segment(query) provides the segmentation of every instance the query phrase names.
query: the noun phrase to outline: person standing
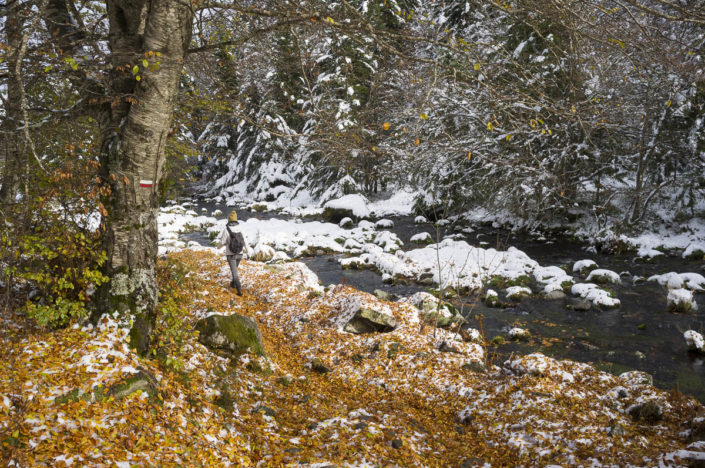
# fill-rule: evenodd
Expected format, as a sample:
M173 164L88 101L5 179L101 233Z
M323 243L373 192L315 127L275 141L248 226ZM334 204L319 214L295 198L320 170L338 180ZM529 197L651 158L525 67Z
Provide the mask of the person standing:
M251 259L252 251L247 243L239 227L236 210L232 210L228 217L228 222L220 235L218 243L219 248L225 246L225 254L232 273L232 279L230 283L230 288L236 288L238 296L242 295L241 284L238 273L238 266L243 257L243 250Z

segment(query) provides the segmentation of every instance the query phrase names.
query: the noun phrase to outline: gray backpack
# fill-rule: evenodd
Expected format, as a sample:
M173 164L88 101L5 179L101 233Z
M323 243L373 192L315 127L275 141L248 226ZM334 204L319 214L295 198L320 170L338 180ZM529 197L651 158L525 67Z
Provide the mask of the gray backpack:
M228 231L229 235L229 240L228 247L231 253L236 255L241 253L244 247L244 238L241 232L232 232L229 227L225 227Z

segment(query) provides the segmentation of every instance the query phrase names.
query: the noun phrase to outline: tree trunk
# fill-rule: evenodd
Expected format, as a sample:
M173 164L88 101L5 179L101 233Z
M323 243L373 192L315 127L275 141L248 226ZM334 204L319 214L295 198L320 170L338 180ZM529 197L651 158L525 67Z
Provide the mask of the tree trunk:
M2 176L2 186L0 190L0 203L7 205L13 202L18 192L21 178L26 161L22 146L21 140L18 136L21 118L21 96L19 79L21 79L22 41L22 31L23 21L18 1L9 1L6 7L5 29L6 40L10 50L8 65L7 90L7 97L5 105L5 115L0 128L2 135L2 150L5 158Z
M164 149L177 96L184 55L190 42L193 14L188 3L169 0L109 0L107 4L110 23L110 43L112 64L111 85L112 102L106 104L101 120L101 172L112 192L103 202L106 207L104 245L107 255L106 272L110 280L99 293L99 312L117 312L131 315L134 319L130 343L142 354L148 351L158 295L156 275L157 239L158 182L162 177L165 159ZM145 67L142 60L148 60L150 65Z

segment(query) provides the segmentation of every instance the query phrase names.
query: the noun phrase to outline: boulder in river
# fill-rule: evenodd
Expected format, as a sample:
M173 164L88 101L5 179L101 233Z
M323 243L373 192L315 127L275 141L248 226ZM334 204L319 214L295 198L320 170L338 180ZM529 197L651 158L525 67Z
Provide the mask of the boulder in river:
M693 291L682 288L677 289L669 289L667 298L668 310L669 312L678 313L688 313L697 310L697 304L694 299Z
M370 211L367 205L368 201L365 197L359 194L349 194L337 199L331 200L324 204L323 209L322 218L326 221L334 223L338 223L347 217L356 220L370 217Z
M586 281L592 281L599 284L621 284L621 279L618 273L611 270L603 269L593 269L589 274L586 279Z
M235 314L227 316L223 315L212 315L197 322L196 328L199 332L199 341L215 353L235 358L247 352L259 355L264 355L264 349L262 343L262 338L256 322L253 318Z
M684 339L685 339L688 350L701 353L705 353L705 340L703 337L703 335L693 330L687 330L683 335Z
M558 300L566 298L566 294L563 291L559 290L552 290L545 294L545 299L550 300Z
M508 299L514 301L518 301L525 297L531 296L532 292L530 288L522 286L512 286L506 289L506 294Z

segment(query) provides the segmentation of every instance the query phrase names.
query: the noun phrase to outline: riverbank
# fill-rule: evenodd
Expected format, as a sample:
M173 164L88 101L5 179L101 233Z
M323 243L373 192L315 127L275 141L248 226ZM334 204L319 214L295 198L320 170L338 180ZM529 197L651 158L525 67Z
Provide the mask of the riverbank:
M691 329L702 332L705 324L697 312L674 314L668 312L668 289L656 280L668 272L691 273L699 271L703 262L676 255L663 255L646 260L634 258L634 254L613 255L594 251L590 245L560 236L545 237L515 233L497 228L477 226L451 230L447 227L439 228L412 217L391 217L379 224L365 220L342 227L311 216L302 218L275 212L239 209L241 225L251 246L259 252L258 258L273 263L284 262L291 257L305 262L317 275L324 285L346 284L370 293L380 290L401 297L436 287L436 252L443 257L444 265L440 276L446 279L460 278L459 271L466 270L463 281L472 283L484 277L483 287L450 299L463 313L472 328L482 327L493 343L492 352L504 359L513 353L528 354L539 352L553 357L589 363L616 374L632 370L640 370L653 374L655 385L666 390L677 388L705 402L705 369L701 356L688 352L683 332ZM209 245L211 236L221 229L229 208L224 206L187 204L165 207L160 215L160 250L180 249L187 245L196 248ZM532 336L522 341L511 340L507 332L516 327L529 330ZM498 307L488 307L483 299L490 288L498 294ZM453 244L439 252L424 242L438 238ZM520 283L531 291L509 299L509 288ZM705 304L705 293L696 281L693 298L697 303ZM599 267L613 272L601 278L590 277L590 269ZM394 277L395 273L415 273L416 277ZM601 306L602 301L619 303L618 307ZM597 299L586 304L581 294ZM420 243L411 241L423 235L427 241ZM513 261L514 268L508 268L505 257ZM446 293L463 292L452 286ZM549 298L547 288L557 290ZM346 264L359 269L343 269ZM454 267L444 260L455 260Z
M312 272L298 261L270 266L246 260L241 266L245 294L241 299L228 289L227 267L221 257L205 249L173 252L160 263L161 284L169 284L169 296L162 301L178 304L180 328L187 331L180 345L158 359L140 359L126 347L126 327L106 316L97 327L72 328L51 333L30 332L10 323L2 324L11 332L2 339L7 356L0 371L12 379L2 381L2 432L10 434L3 453L22 466L100 463L124 466L147 464L257 464L399 464L405 466L445 465L449 466L577 464L681 465L701 454L698 441L705 409L693 398L652 388L645 373L631 372L618 377L575 362L554 360L537 353L501 361L488 360L484 344L420 322L418 309L407 303L384 301L346 286L323 289ZM265 357L249 353L232 360L215 354L199 343L192 328L200 318L235 313L253 317L259 325ZM361 307L393 317L394 327L384 333L354 334L343 329ZM110 389L136 376L151 382L126 396L108 389L107 398L99 398L97 388Z

